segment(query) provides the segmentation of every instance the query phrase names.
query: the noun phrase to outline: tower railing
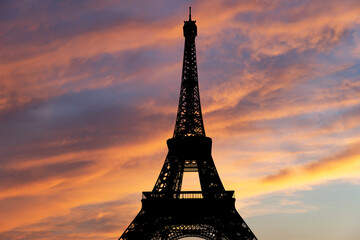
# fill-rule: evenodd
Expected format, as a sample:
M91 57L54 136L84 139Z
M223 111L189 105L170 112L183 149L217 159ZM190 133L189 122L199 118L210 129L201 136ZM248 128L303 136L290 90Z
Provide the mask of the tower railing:
M179 192L167 193L147 192L143 192L142 195L142 199L201 199L205 198L210 199L214 198L219 199L230 199L235 197L234 195L234 191L228 191L212 193L205 193L201 191L181 191Z

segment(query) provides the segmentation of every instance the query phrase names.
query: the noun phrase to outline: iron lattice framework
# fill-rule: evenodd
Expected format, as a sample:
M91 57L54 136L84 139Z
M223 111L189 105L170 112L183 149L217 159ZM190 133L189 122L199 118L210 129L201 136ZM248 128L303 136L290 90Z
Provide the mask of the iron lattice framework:
M174 240L194 236L209 240L258 240L235 209L234 191L225 191L211 155L212 139L206 137L202 118L200 102L195 44L195 38L197 34L196 22L191 20L191 8L190 10L189 21L185 21L184 26L185 47L179 105L173 138L166 140L169 150L163 166L152 192L143 192L142 209L118 240ZM184 172L198 172L200 181L201 191L195 191L187 192L181 191L183 176Z
M174 133L173 137L198 136L205 136L205 132L202 117L200 101L198 79L196 53L195 38L197 35L197 27L194 21L191 20L191 14L189 20L190 21L185 21L183 29L185 40L181 86L178 110Z

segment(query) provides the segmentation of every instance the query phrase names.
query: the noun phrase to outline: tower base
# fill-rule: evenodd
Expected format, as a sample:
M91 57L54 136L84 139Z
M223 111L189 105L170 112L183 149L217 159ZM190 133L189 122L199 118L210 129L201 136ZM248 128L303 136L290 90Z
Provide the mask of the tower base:
M258 240L235 209L235 198L231 197L221 198L184 198L170 199L156 198L152 197L148 198L144 197L142 200L142 209L119 239L120 240L173 240L191 236L203 238L209 240ZM202 197L201 193L189 192L187 196L198 197Z

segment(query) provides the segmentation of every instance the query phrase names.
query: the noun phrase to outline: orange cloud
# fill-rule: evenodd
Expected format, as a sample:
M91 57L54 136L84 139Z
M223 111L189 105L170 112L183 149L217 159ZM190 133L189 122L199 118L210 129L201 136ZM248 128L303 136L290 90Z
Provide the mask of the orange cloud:
M343 151L316 161L310 162L300 165L295 165L280 169L277 173L269 175L260 179L254 178L246 178L244 182L230 185L230 187L237 190L239 198L251 197L268 193L280 191L291 191L305 189L311 189L311 186L320 184L324 184L330 181L339 180L344 180L358 179L360 175L360 146L359 142L351 144L347 149ZM235 178L230 181L235 183Z
M350 178L358 176L360 169L360 143L355 143L342 152L330 157L314 162L308 163L302 166L294 166L290 168L286 168L279 171L279 173L264 178L264 183L283 183L287 184L291 183L302 183L306 182L316 184L317 182L321 182L328 179L326 178L334 179L344 177L350 177Z
M2 24L9 33L18 27L36 35L32 41L19 41L1 48L0 56L5 56L0 68L0 118L2 129L1 173L0 196L1 211L0 228L6 239L112 239L124 229L139 209L141 191L151 190L164 160L166 152L166 139L171 136L173 121L166 126L170 114L175 121L177 97L181 71L181 52L170 60L158 61L159 53L169 57L182 43L182 22L171 12L165 21L161 14L148 23L145 16L137 16L126 21L112 22L103 28L82 29L59 37L43 39L34 33L44 28L50 32L52 25L46 22L49 16L28 17ZM339 179L353 180L359 177L360 146L356 134L345 131L359 127L357 109L360 104L357 78L341 74L357 64L355 59L337 59L347 54L340 45L350 35L353 27L359 23L359 4L349 1L314 1L289 7L281 1L245 1L237 2L199 1L193 7L199 29L198 45L200 83L206 131L214 141L214 159L227 189L236 189L238 198L262 195L278 191L301 189ZM119 87L119 103L114 104L115 98L105 100L104 111L92 103L102 99L95 96L95 90ZM95 13L107 7L118 6L118 1L91 2L76 15L64 16L75 22L80 14L87 11ZM109 59L119 65L109 70L106 56L124 56L121 62ZM139 52L152 64L142 64L131 58ZM65 98L70 95L85 94L88 89L93 89L87 98ZM322 79L330 80L337 74L337 82L323 85ZM323 119L333 111L340 112L330 118ZM332 57L332 62L317 58L320 54L322 58ZM54 99L62 104L46 105ZM115 69L121 69L115 74L106 73ZM339 137L328 136L335 133L344 134ZM352 146L339 153L348 143ZM53 234L54 229L61 229L61 233ZM88 233L80 232L85 229L94 229ZM107 90L96 94L109 95ZM329 151L339 152L329 157ZM127 199L119 204L117 199ZM350 56L356 55L358 51L351 52ZM114 226L109 223L119 221Z

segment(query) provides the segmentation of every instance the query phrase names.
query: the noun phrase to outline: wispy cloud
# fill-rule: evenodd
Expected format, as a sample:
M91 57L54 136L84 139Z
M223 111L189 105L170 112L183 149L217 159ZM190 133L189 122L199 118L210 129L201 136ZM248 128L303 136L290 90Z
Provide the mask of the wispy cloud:
M140 191L152 189L166 154L166 139L170 137L174 125L180 82L183 47L182 20L187 18L188 2L148 1L28 1L1 1L0 6L0 203L0 239L115 239L139 210ZM261 197L274 193L304 189L338 180L358 185L360 148L359 100L360 4L355 1L318 0L314 1L250 1L198 1L191 3L198 28L197 47L201 98L207 135L213 138L214 144L213 156L225 186L237 190L240 201L251 198L252 206L238 205L247 211L247 216L285 212L290 213L313 210L311 204L282 196L270 204L262 203Z

